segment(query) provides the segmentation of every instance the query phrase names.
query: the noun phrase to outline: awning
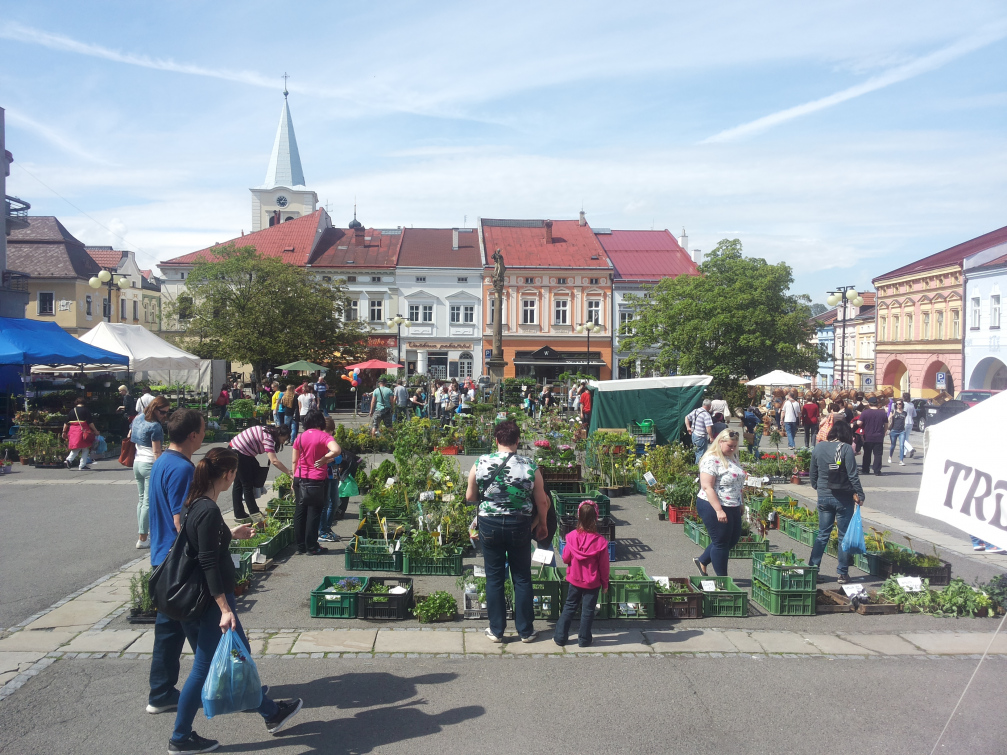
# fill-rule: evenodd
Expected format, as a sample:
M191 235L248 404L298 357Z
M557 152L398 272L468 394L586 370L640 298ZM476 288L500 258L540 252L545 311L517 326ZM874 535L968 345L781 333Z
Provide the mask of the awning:
M141 325L102 322L80 337L81 342L111 352L124 355L128 358L129 369L134 373L155 370L199 370L201 361L198 357L171 344ZM98 372L108 370L99 364L84 365L83 369L72 364L63 364L58 366L33 368L33 372Z
M73 337L54 322L44 322L12 318L0 318L0 364L17 365L78 365L99 364L112 366L117 365L128 365L129 359L126 355L95 347Z

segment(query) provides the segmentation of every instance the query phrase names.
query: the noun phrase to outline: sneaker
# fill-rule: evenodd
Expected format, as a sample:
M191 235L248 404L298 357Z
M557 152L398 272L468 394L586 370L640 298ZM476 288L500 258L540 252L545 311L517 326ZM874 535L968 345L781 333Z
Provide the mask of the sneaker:
M156 706L148 703L146 707L146 713L154 715L177 710L177 702L160 706Z
M900 461L899 464L901 466L905 466L905 465L904 461Z
M194 755L214 751L220 746L218 741L201 737L193 730L188 737L183 741L177 742L173 740L169 740L168 751L169 755Z
M562 643L557 640L554 637L553 642L559 647L565 647L565 644L567 643Z
M265 723L267 730L270 734L276 734L288 725L291 719L302 709L303 701L300 697L296 699L288 701L277 701L278 710L272 717L265 719Z
M307 551L307 555L314 556L323 554L328 552L328 549L317 545L314 549Z
M72 468L71 465L70 461L66 460L65 459L64 464L65 468L69 470Z
M501 637L495 635L490 628L486 628L484 632L485 636L493 643L501 643L502 640Z
M79 467L79 471L91 471L92 469L91 465L84 465L86 466L81 466Z
M137 549L148 549L151 547L149 538L145 540L138 540L135 547Z
M534 631L526 637L521 637L521 642L526 644L536 641L538 635L538 631Z
M888 463L890 466L893 462L892 461L892 456L888 457Z
M706 568L702 563L698 557L693 559L694 563L702 576L708 576Z
M235 518L236 524L248 524L252 523L252 517L245 515L240 516L239 518L236 514Z
M841 585L847 584L851 581L849 575L839 575L837 579L837 583Z

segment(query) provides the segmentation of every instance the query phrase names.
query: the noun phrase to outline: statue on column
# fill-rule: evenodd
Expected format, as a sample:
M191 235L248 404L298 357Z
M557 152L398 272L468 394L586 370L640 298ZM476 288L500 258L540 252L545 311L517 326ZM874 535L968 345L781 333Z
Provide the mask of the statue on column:
M493 282L494 291L502 292L504 287L506 267L502 256L501 249L497 248L492 257L495 264L492 278Z

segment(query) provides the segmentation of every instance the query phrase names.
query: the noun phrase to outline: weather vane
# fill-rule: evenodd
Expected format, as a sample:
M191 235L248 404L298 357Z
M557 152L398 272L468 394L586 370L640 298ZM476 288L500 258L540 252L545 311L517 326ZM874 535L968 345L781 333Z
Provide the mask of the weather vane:
M290 76L285 72L282 77L284 80L284 93L283 91L285 98L286 98L288 94L287 87L287 80Z

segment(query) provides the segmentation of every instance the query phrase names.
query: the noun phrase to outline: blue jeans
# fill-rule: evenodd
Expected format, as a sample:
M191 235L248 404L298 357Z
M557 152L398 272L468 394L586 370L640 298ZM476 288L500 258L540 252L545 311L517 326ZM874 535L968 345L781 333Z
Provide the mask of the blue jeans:
M709 442L709 436L705 434L701 436L693 435L692 440L695 452L695 459L697 464L705 452Z
M899 458L900 462L904 460L905 450L904 452L905 435L905 431L890 431L890 444L889 459L893 455L896 444L898 444L899 450Z
M798 422L784 422L788 443L788 448L792 449L796 447L796 435L798 426Z
M198 632L195 628L168 618L165 614L158 612L154 628L154 641L149 679L150 691L148 697L148 704L158 707L173 705L178 702L179 692L175 689L180 671L180 656L187 638L194 653L197 647Z
M331 478L327 480L327 490L319 521L319 536L332 532L332 523L335 513L340 509L339 484L339 480L335 478Z
M560 618L555 627L554 639L557 644L566 645L570 624L580 607L580 618L578 634L578 645L583 648L592 645L593 637L591 631L595 614L600 587L590 588L582 588L569 583L567 598Z
M742 506L721 506L727 515L727 522L720 522L717 517L717 513L709 502L701 498L697 498L696 503L698 513L705 525L710 538L710 543L698 560L705 566L712 563L717 576L727 576L728 570L729 551L740 541L742 531Z
M847 577L851 558L849 553L843 549L842 542L853 515L855 504L852 491L827 490L818 490L819 532L812 548L812 552L808 562L810 566L819 566L830 538L833 525L837 526L839 543L837 574Z
M514 613L515 627L520 637L528 637L534 633L533 595L531 585L531 516L519 515L504 515L500 516L478 516L478 525L486 575L486 599L490 631L497 637L502 637L506 629L506 605L504 587L509 567L514 589Z
M295 415L291 412L284 412L282 416L283 424L291 428L291 437L290 444L292 445L296 438L298 426L295 420Z
M198 621L183 622L186 632L195 632L198 636L193 665L179 698L172 740L178 742L188 737L192 730L192 724L197 711L202 706L201 691L209 672L210 666L220 640L223 635L219 626L222 611L214 600ZM277 704L264 694L257 712L264 718L268 718L278 711ZM225 596L232 612L236 612L235 598L232 592ZM236 631L247 648L249 646L239 620Z

